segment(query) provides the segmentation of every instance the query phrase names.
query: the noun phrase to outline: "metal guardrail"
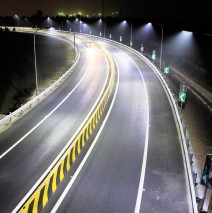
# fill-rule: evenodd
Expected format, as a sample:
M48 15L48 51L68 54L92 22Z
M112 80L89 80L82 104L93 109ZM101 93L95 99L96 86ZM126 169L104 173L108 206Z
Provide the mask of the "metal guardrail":
M0 121L0 132L3 131L4 127L6 128L7 126L12 124L15 121L28 112L34 107L47 97L50 94L59 86L63 83L66 78L71 74L77 65L79 61L80 55L78 48L76 48L77 56L75 61L71 68L67 71L56 81L50 86L38 95L18 109L15 111L11 113L2 119ZM42 35L44 34L42 33L37 33ZM27 32L30 33L32 32ZM25 30L24 32L26 32Z
M156 66L148 59L140 53L135 50L131 50L134 52L148 64L156 74L160 80L172 104L173 109L175 113L180 131L181 135L182 142L185 159L187 172L190 186L190 190L192 203L193 212L196 213L198 212L197 207L196 196L194 188L195 184L195 179L196 173L193 173L192 170L192 157L193 157L192 153L190 153L188 149L189 145L189 138L188 133L186 129L182 119L181 110L178 109L177 104L168 86L163 77Z

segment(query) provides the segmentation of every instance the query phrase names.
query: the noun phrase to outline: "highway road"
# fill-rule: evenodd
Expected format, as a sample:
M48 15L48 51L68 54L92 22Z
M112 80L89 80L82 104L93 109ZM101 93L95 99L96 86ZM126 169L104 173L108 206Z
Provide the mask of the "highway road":
M77 171L77 175L74 175L63 192L57 194L58 198L52 199L43 212L115 212L128 213L132 212L153 213L185 213L194 212L192 204L187 171L185 164L179 132L173 112L168 98L160 81L150 67L143 62L139 57L127 50L118 46L104 43L103 45L109 50L117 64L119 80L118 80L116 96L101 133L95 140L95 144L91 149L90 153Z
M195 212L192 205L191 193L180 134L170 101L159 79L152 70L140 57L129 50L113 43L96 41L110 52L116 64L116 78L115 93L106 116L98 133L84 158L75 169L67 174L62 185L41 212L84 212L88 213L101 212L129 213L133 212L152 213L186 213ZM10 212L20 201L51 164L83 122L101 93L107 80L109 68L105 55L93 45L92 49L83 47L83 42L77 40L80 48L81 56L80 62L70 78L51 95L29 113L24 116L10 128L0 135L0 191L4 196L0 196L0 212ZM24 135L26 135L13 149L4 155L9 148ZM28 135L26 134L44 118L46 119ZM54 110L68 94L69 96L59 107ZM53 111L49 117L48 113Z
M103 52L99 48L86 48L86 42L77 41L81 55L78 66L73 72L68 80L48 97L28 113L16 122L6 131L0 134L0 189L1 193L0 200L0 212L11 212L45 172L70 140L77 130L81 126L88 115L93 109L102 94L108 78L109 68L107 60Z

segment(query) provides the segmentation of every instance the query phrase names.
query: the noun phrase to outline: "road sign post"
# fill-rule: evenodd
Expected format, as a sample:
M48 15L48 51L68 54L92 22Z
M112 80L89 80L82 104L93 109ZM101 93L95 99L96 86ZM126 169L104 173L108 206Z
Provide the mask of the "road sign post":
M166 66L164 68L164 74L169 74L170 72L170 68Z
M181 83L180 86L180 91L187 93L187 85L185 83Z
M180 85L180 89L178 97L178 103L180 108L183 109L185 105L187 96L186 94L187 92L187 85L183 83L181 84Z
M120 36L120 44L122 41L122 36Z
M207 154L206 156L204 168L201 176L200 183L200 184L205 186L204 196L202 200L200 207L199 205L199 210L202 211L205 199L206 199L207 189L212 189L212 154Z
M153 64L156 59L156 51L154 49L152 53L152 56Z
M141 45L141 53L145 52L144 51L144 47L142 43Z
M178 100L183 103L186 101L186 93L182 91L179 92Z

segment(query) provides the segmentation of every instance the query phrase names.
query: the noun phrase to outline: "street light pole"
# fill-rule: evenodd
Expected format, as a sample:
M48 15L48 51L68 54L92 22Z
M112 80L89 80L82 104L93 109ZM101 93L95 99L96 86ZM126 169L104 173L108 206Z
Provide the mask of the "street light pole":
M15 15L16 20L17 18L17 24L19 28L19 16L17 15Z
M36 97L38 94L38 82L37 67L36 52L35 36L35 35L39 29L35 29L37 30L34 32L34 57L35 71L35 76L36 90Z
M163 40L163 29L162 25L160 25L162 32L161 43L161 47L160 60L160 70L161 70L162 56Z
M132 21L130 21L131 25L131 29L130 42L130 47L132 47Z
M104 22L104 37L105 39L106 27L106 19Z
M75 48L75 20L74 22L74 62L76 57Z
M161 70L162 56L163 42L163 28L161 24L155 23L157 25L161 27L161 42L160 55L160 70Z

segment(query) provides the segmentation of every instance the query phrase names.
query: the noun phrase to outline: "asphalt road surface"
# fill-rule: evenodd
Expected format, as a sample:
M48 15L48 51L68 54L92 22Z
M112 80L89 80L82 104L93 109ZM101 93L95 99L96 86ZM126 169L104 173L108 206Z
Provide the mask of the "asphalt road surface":
M102 92L108 77L108 63L105 56L102 51L96 48L87 48L85 42L77 42L80 49L81 58L78 65L68 80L48 97L28 113L16 122L6 131L0 135L0 190L1 194L0 199L0 212L11 212L21 200L30 190L56 158L83 122L86 117L92 109ZM10 150L13 145L14 147Z
M56 203L56 199L51 200L44 212L76 212L84 213L103 212L128 213L132 212L153 213L188 213L193 211L187 173L179 133L168 98L159 80L149 66L145 64L142 60L127 50L115 45L104 44L113 56L118 68L118 74L119 78L117 86L117 92L107 120L101 134L96 138L95 145L79 171L78 175L73 177Z
M96 137L86 156L71 179L67 175L65 182L68 182L65 190L53 196L42 212L61 212L92 213L96 212L127 213L135 212L150 213L189 213L193 211L187 172L177 125L169 100L161 83L150 67L130 51L116 45L101 41L100 43L112 54L117 66L117 81L114 99L102 126L101 132ZM0 190L2 195L0 199L0 212L10 212L25 195L54 160L80 125L94 104L102 90L107 77L108 68L106 59L102 52L94 47L90 48L82 48L80 63L71 77L63 85L32 111L17 122L9 129L0 136L0 156L36 125L63 100L69 94L67 100L49 116L33 131L28 135L13 149L0 159ZM79 82L79 86L70 94ZM85 78L81 79L86 72Z

